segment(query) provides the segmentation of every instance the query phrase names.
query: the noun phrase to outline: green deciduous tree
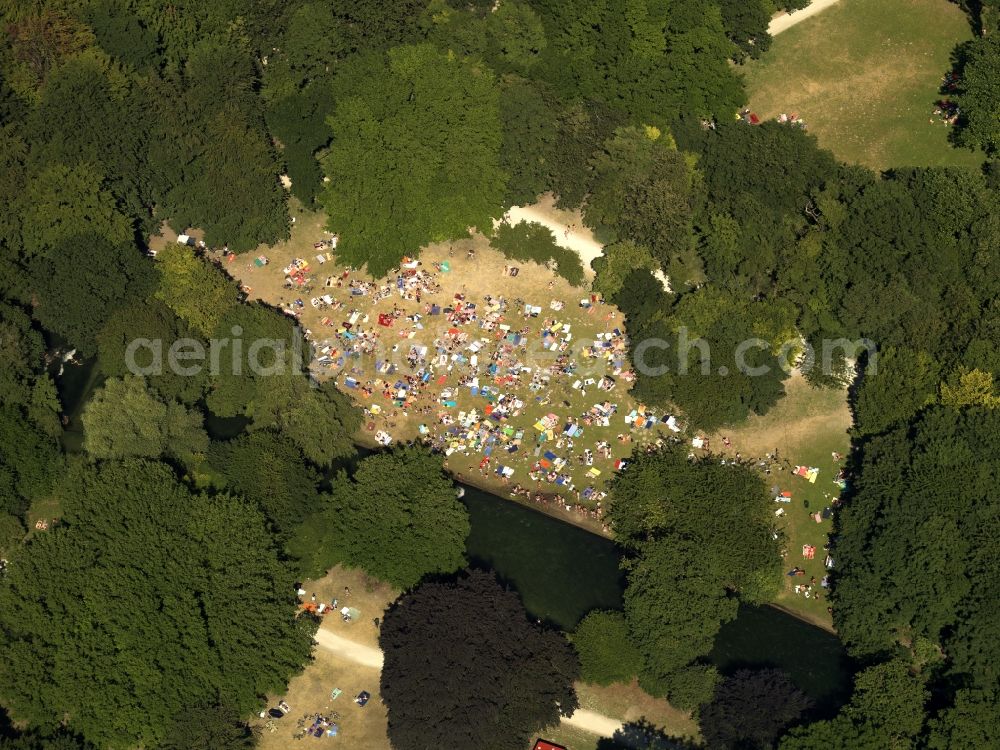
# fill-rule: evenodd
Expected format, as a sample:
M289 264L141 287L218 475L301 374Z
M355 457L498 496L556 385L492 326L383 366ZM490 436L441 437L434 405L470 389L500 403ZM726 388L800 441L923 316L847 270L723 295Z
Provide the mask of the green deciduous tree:
M5 750L94 750L94 746L65 728L60 728L50 731L30 729L19 732L10 732L0 721L0 730L4 730L4 736L0 738L0 749Z
M159 299L149 298L127 304L111 313L101 331L97 334L98 364L103 374L108 377L122 378L130 374L143 374L148 386L167 401L177 400L187 404L197 403L202 397L209 377L209 368L200 369L196 372L183 374L168 365L169 352L174 343L183 340L202 341L201 336Z
M556 138L549 168L549 186L557 197L557 206L564 208L580 207L591 188L593 177L593 169L590 160L602 145L625 120L623 115L606 104L598 102L575 101L558 113Z
M224 476L226 489L256 503L274 527L284 533L289 532L309 514L315 511L318 501L316 486L319 480L318 474L306 464L301 452L279 434L268 430L260 430L238 437L231 441L213 443L208 453L209 463Z
M591 98L622 110L640 122L655 122L674 111L701 116L730 114L743 100L740 80L727 66L734 49L726 34L718 5L688 0L620 3L553 0L536 0L533 4L543 21L548 43L539 67L541 75L552 82L566 99Z
M841 713L834 719L810 724L804 727L794 728L783 738L779 746L781 750L883 750L888 747L893 747L892 740L885 732L876 726L862 721L856 721Z
M267 55L267 62L264 71L264 95L272 101L293 95L311 83L329 78L330 69L347 52L343 47L345 40L338 28L339 24L332 3L320 2L308 2L300 5L291 13L282 39Z
M33 424L22 417L16 408L4 405L0 410L0 511L23 519L32 501L40 499L49 493L55 480L59 475L63 467L61 452L56 441Z
M0 301L0 355L5 365L0 370L0 403L20 405L29 403L36 375L41 370L45 345L43 338L37 330L33 329L30 317L18 307Z
M530 622L517 595L500 587L490 573L470 572L453 582L425 583L403 596L387 611L378 640L385 656L380 689L388 711L388 736L395 749L416 750L431 746L455 744L510 750L521 750L538 729L558 722L560 717L572 714L579 704L572 684L580 672L576 656L562 635Z
M18 517L6 511L0 511L0 557L6 558L24 538L26 531L24 525Z
M764 414L779 401L791 366L789 361L800 347L795 324L796 309L786 301L748 301L719 291L713 287L704 287L680 296L675 302L645 268L630 273L613 299L626 314L632 349L632 359L639 375L634 394L648 403L679 407L698 429L710 430L744 420L751 413Z
M962 367L946 381L941 384L941 404L957 408L974 405L982 406L993 409L1000 407L1000 399L995 390L993 373L976 369L970 370Z
M256 746L256 738L252 730L234 709L224 706L210 706L187 708L176 718L165 739L158 747L162 750L247 750Z
M628 682L638 674L642 666L642 656L631 642L625 617L621 612L595 611L588 614L577 626L570 639L580 657L581 677L584 681L604 685L616 682Z
M524 72L530 70L538 61L547 44L544 27L539 17L528 2L511 0L493 8L487 17L487 26L490 36L489 58L499 68L507 67Z
M98 44L108 54L135 68L143 69L156 65L159 61L159 44L156 32L146 21L132 12L128 6L129 0L96 0L85 9L87 23L95 35Z
M259 513L242 501L228 496L191 495L161 463L128 462L76 467L60 492L67 522L33 539L15 558L0 585L0 621L5 633L0 664L6 700L19 717L49 727L63 721L101 748L159 746L180 713L202 705L227 704L242 714L258 706L259 695L282 690L288 678L309 656L314 625L296 619L291 573L278 559Z
M950 750L958 748L971 750L995 744L1000 734L1000 697L996 690L976 690L964 689L956 692L953 705L944 710L930 722L927 740L927 746L933 750Z
M721 681L711 701L699 710L699 723L707 748L725 750L764 748L772 748L775 740L791 725L797 722L810 707L812 703L795 685L786 673L776 669L740 670Z
M316 386L297 373L291 384L291 396L289 400L275 405L273 409L275 423L283 433L292 439L310 461L318 466L327 467L337 460L353 456L355 452L354 437L361 425L361 410L354 405L349 397L340 391L332 380ZM258 414L254 414L254 426L268 423ZM263 389L269 388L265 383Z
M676 700L669 691L671 678L710 651L720 624L735 617L738 601L731 593L751 602L765 602L776 592L780 578L778 549L768 495L760 477L741 467L689 461L680 449L666 449L635 457L627 472L616 478L611 485L610 517L617 540L630 552L624 564L629 576L625 596L625 612L632 637L644 658L643 682ZM709 690L703 699L710 698L714 679L706 681Z
M958 51L962 61L960 91L958 96L961 112L956 138L960 144L992 152L1000 149L1000 38L995 33L968 42Z
M919 410L935 402L937 388L940 377L937 364L928 353L916 351L904 346L886 348L878 354L875 364L864 373L857 391L855 409L856 427L863 434L877 434L891 427L909 422Z
M652 274L659 270L659 264L647 248L629 240L605 245L603 254L592 262L596 275L593 285L594 289L602 294L608 299L614 299L624 284L627 277L635 270L644 269Z
M145 299L153 290L156 280L153 264L131 243L115 245L101 236L72 236L58 243L54 248L50 258L36 260L28 265L35 302L34 314L46 329L64 338L88 356L96 351L96 336L114 310L132 300Z
M22 230L25 252L30 255L48 254L61 242L71 237L85 235L101 237L117 247L133 239L132 223L119 211L114 195L104 187L104 177L96 167L86 164L70 167L56 164L47 168L29 181L23 199L23 219Z
M908 664L899 658L862 670L855 679L855 692L849 704L832 720L819 722L793 730L780 745L781 750L818 750L822 747L873 749L879 747L913 747L925 721L925 704L930 696L921 677L912 673Z
M368 573L403 589L413 586L426 575L450 573L464 565L465 540L469 532L468 513L456 496L454 486L444 473L439 458L419 448L409 447L370 456L362 460L350 481L343 474L334 484L333 493L325 509L308 520L305 528L291 545L293 553L302 558L310 573L318 573L338 562L362 568Z
M235 284L211 266L209 262L199 257L190 247L169 243L157 257L160 282L155 296L172 309L175 314L204 336L213 335L221 321L237 304L237 290Z
M280 165L278 158L260 124L243 121L239 113L223 109L208 119L200 132L205 141L201 153L194 167L167 197L169 214L179 227L204 227L205 241L212 246L227 245L233 252L244 252L256 249L260 243L272 244L288 237L289 222L284 193L279 181Z
M349 40L349 51L356 53L382 50L402 44L413 42L419 37L418 21L420 13L426 5L426 0L401 0L397 2L386 2L382 0L332 0L334 11L341 25L340 34Z
M269 127L281 142L287 173L292 182L291 193L308 205L313 203L322 188L322 173L316 153L330 142L331 135L326 119L334 107L332 92L326 81L311 83L303 89L274 100L270 105L266 115Z
M134 220L148 218L151 179L142 157L145 152L150 108L143 91L121 66L96 49L72 58L54 70L42 90L40 100L28 117L26 128L34 146L31 157L33 172L39 172L47 167L62 165L73 167L91 165L104 177L106 186L116 198L123 213ZM86 227L81 227L71 233L84 232Z
M426 242L464 236L469 226L485 228L500 213L506 178L500 167L499 88L489 70L440 52L430 45L399 47L372 66L367 76L356 75L337 99L336 111L330 122L335 137L329 153L321 162L330 182L321 200L329 216L329 227L342 235L338 251L344 261L357 265L368 264L368 272L378 277L397 264L401 256L415 251Z
M727 36L737 48L737 52L734 56L737 61L741 62L747 58L758 59L770 48L772 40L768 30L773 8L771 0L720 0L719 4Z
M289 225L285 193L278 179L283 167L265 126L261 103L256 93L259 84L253 57L246 45L230 43L222 36L201 38L192 49L182 73L157 82L156 91L150 93L154 115L149 139L148 160L159 217L169 219L178 232L188 227L199 227L205 230L205 241L212 246L228 245L234 252L245 252L288 237Z
M692 249L691 226L694 193L692 171L684 154L678 151L672 138L653 128L642 129L632 127L618 129L615 134L593 158L595 178L583 212L584 216L591 227L603 226L612 230L618 239L627 239L649 248L665 270L670 270L676 259L688 259L688 251Z
M210 352L203 366L210 373L206 404L213 413L221 417L245 416L252 419L252 429L276 428L294 441L310 461L319 466L329 466L334 460L354 454L352 438L360 423L360 412L352 406L348 397L338 391L332 381L315 387L306 376L307 350L302 331L288 318L262 304L237 304L218 321L216 331L211 338L217 352L214 356Z
M153 458L168 454L188 464L208 449L208 437L202 425L203 418L201 413L174 402L164 403L147 389L141 377L127 376L124 380L110 379L88 401L82 416L85 433L85 450L96 458L119 458L134 456Z
M478 7L469 4L460 10L450 6L446 0L433 0L427 4L421 19L421 25L430 41L440 48L450 50L467 57L483 59L492 69L500 73L512 72L526 73L537 63L547 43L543 26L540 19L529 3L513 0L494 6L482 4Z
M5 73L18 93L25 99L32 99L49 74L59 63L91 46L95 41L93 33L82 22L60 8L50 7L38 7L42 4L27 4L5 20L10 21L7 32L11 47Z
M513 225L504 222L499 225L490 241L491 246L503 253L508 258L523 261L532 261L552 268L570 283L576 286L582 285L585 277L580 257L575 251L559 246L552 231L542 224L523 221Z
M840 632L855 654L871 655L889 652L898 638L921 638L938 645L949 658L943 675L964 686L994 689L997 659L996 630L988 602L996 598L997 564L987 541L1000 531L995 484L996 465L991 448L1000 432L998 411L972 405L959 410L939 406L926 411L915 422L868 441L863 448L853 499L841 515L841 533L834 554L839 574L834 590L835 612Z
M675 671L664 677L659 677L647 671L640 674L640 686L654 694L666 694L673 705L681 709L694 712L710 701L716 690L719 680L719 674L716 668L710 664L694 663Z
M556 168L555 152L559 138L558 128L559 104L555 93L544 83L510 75L500 78L500 110L502 139L500 153L501 167L509 175L504 205L521 205L533 203L537 196L551 188L551 173Z

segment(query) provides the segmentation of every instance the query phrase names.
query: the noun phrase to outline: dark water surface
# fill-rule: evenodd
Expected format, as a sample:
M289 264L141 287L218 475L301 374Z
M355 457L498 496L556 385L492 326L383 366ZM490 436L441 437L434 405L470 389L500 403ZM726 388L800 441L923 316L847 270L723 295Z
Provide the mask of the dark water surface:
M467 486L463 499L470 512L471 530L466 549L472 563L494 569L501 578L518 590L530 614L570 631L591 608L620 609L625 580L619 569L618 549L612 541L518 504ZM836 708L849 696L853 669L837 636L772 607L741 607L737 619L723 626L709 658L726 675L741 668L778 667L788 672L796 684L819 704Z
M79 366L69 363L63 364L63 374L57 377L58 365L54 364L51 373L55 381L59 398L63 408L63 414L69 420L64 426L62 441L65 451L72 453L80 452L83 448L83 429L81 415L85 404L92 394L103 382L104 378L97 364L96 356L83 361Z
M564 629L571 629L591 608L621 609L624 578L619 569L617 547L610 541L577 527L529 508L467 486L463 500L470 513L471 532L467 542L467 555L474 565L492 568L505 581L518 590L529 612Z
M798 687L815 701L820 714L832 713L850 697L854 669L842 644L836 635L812 625L773 607L758 607L742 606L736 619L722 627L709 658L726 675L743 668L777 667L787 672Z

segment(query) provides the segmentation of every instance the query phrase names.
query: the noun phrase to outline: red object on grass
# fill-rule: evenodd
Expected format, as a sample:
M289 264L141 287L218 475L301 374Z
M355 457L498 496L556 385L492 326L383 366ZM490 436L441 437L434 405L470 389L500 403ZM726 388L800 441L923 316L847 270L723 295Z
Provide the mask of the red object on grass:
M538 739L535 744L533 750L568 750L565 747L542 739Z

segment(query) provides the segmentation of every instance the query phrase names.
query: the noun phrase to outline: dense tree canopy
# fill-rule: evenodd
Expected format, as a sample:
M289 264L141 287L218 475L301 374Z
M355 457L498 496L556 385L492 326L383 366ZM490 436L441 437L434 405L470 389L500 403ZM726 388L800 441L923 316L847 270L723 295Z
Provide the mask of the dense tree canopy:
M306 207L325 206L344 261L380 274L428 241L456 238L548 190L611 239L593 287L623 309L637 365L643 342L667 341L672 349L646 348L634 395L705 430L767 412L781 397L786 364L797 363L817 387L854 381L853 463L831 554L836 624L863 663L852 701L834 718L790 730L784 748L984 748L998 745L996 590L996 416L1000 399L1000 169L895 168L883 174L839 164L809 136L787 125L732 122L745 97L737 63L766 52L769 13L806 0L473 0L279 0L157 3L147 0L42 0L0 4L0 353L0 549L12 562L0 585L1 676L12 713L33 725L3 746L68 748L85 746L240 747L248 742L242 716L307 658L307 622L294 625L278 545L317 575L336 560L361 566L403 587L459 567L469 522L436 458L414 449L371 457L317 491L318 473L353 455L359 414L333 385L311 386L302 335L273 309L241 303L237 286L190 249L170 244L154 262L143 254L164 220L176 231L200 227L208 243L241 252L288 237L289 217L280 173ZM740 725L753 743L770 742L795 698L736 720L783 686L724 680L701 658L739 600L764 601L773 589L776 542L759 482L741 470L695 463L669 452L639 459L614 485L611 521L626 547L629 582L624 615L592 615L574 635L586 677L600 681L640 674L643 686L727 730ZM520 746L530 730L572 709L573 655L559 637L527 624L517 600L474 575L456 584L425 584L399 606L387 651L391 731L405 747L422 745L428 724L489 747ZM965 0L979 37L958 50L958 144L992 153L998 148L997 0ZM83 411L86 456L67 461L60 447L60 396L55 384L64 345L97 358L106 383ZM566 278L581 280L579 264L536 229L503 227L494 242L512 257L555 261ZM217 361L182 375L133 341L202 347L225 342ZM687 746L639 722L609 740L654 748ZM210 413L247 422L245 434L209 444L201 422ZM59 505L66 522L22 545L30 516ZM698 347L678 358L681 332L708 345L712 364L703 372ZM425 630L405 634L400 613L408 607L425 614ZM419 660L459 642L436 676ZM159 459L182 465L189 481L216 494L193 494ZM739 739L707 729L707 742L738 743Z
M622 128L604 144L604 149L594 157L594 181L584 209L584 217L591 227L606 227L614 233L616 239L630 240L649 248L664 269L669 269L675 259L691 261L687 253L692 247L691 224L694 199L693 176L685 155L678 151L672 139L654 128Z
M237 293L235 285L220 273L215 272L207 261L201 258L189 247L177 244L170 244L158 256L157 268L161 279L155 296L168 305L174 313L203 335L208 336L215 332L220 320L234 307L237 301Z
M166 358L173 343L182 340L203 341L201 336L159 299L149 298L127 304L111 313L97 336L98 364L103 375L120 378L139 372L144 373L147 386L166 400L177 400L187 404L194 404L202 398L210 373L206 370L197 372L177 371L167 365Z
M581 678L586 682L606 685L616 682L628 682L636 676L642 667L642 656L631 642L625 617L621 612L595 611L588 614L577 626L572 635L572 642L579 656L581 665Z
M28 420L23 418L15 407L5 406L0 408L0 512L15 517L23 517L32 501L40 499L49 491L62 466L61 455L57 443Z
M88 402L83 413L85 433L85 449L96 458L122 458L132 456L152 458L168 455L188 464L208 449L208 437L202 426L202 414L175 402L164 402L149 391L141 377L129 376L123 380L111 379Z
M29 266L32 288L37 302L33 311L38 320L50 331L62 337L87 354L93 354L96 348L96 336L112 312L128 302L145 298L152 290L155 283L154 270L132 243L116 246L100 236L74 236L66 239L54 248L51 258L32 262Z
M247 750L256 746L257 740L253 731L241 718L238 712L229 707L217 705L187 708L176 718L165 739L158 747L162 750Z
M132 462L74 469L61 489L67 523L33 539L13 561L0 584L0 626L5 634L0 668L11 708L22 718L50 727L64 721L104 748L157 745L181 710L222 700L243 712L257 705L258 696L278 688L307 659L312 642L308 622L295 622L290 572L278 560L259 513L234 497L194 495L176 482L169 469L159 464Z
M640 680L655 692L665 693L677 704L691 709L711 696L714 676L691 663L709 652L720 624L735 617L739 598L752 602L768 601L778 587L780 559L769 498L761 479L745 467L690 461L680 449L666 449L636 456L628 471L612 482L610 516L617 540L630 552L624 564L629 576L625 596L625 613L631 635L644 659Z
M734 56L737 60L742 61L746 58L758 59L770 48L772 39L768 31L774 4L771 0L720 0L719 4L722 15L722 20L728 37L739 50Z
M631 4L626 13L620 3L553 0L535 0L533 4L540 14L549 40L541 64L541 74L553 83L563 95L588 97L622 110L641 122L654 122L672 112L708 116L733 112L742 100L741 82L726 64L735 49L727 37L718 5L692 0L681 0Z
M771 668L758 670L739 670L721 681L711 701L699 710L699 722L706 747L712 750L749 750L770 748L783 731L796 722L809 707L811 702L794 684L786 673Z
M208 452L209 463L224 476L227 489L257 504L262 512L277 529L286 533L301 523L308 514L314 512L318 504L317 482L319 478L316 472L308 467L301 452L279 434L270 430L261 430L240 436L229 442L214 442Z
M321 200L329 215L329 229L342 234L338 252L346 261L359 266L367 262L369 273L378 277L397 265L403 254L412 253L427 242L465 236L468 227L489 228L492 218L500 215L506 179L499 162L500 133L499 90L493 74L484 67L465 62L428 45L399 47L367 67L366 75L353 75L345 84L330 122L335 139L322 164L330 182Z
M784 393L783 381L787 378L795 353L801 349L794 326L795 310L786 303L760 300L749 303L709 286L675 297L663 291L660 281L654 278L646 268L639 268L626 276L613 299L625 313L631 337L632 358L639 376L634 393L648 403L679 406L698 429L709 430L744 420L750 413L765 414Z
M832 720L818 722L792 730L780 744L781 750L818 750L822 748L840 750L859 748L863 750L891 747L913 747L925 719L924 706L930 696L920 676L913 674L908 664L898 659L865 669L856 676L855 692L849 704Z
M842 533L835 552L839 573L835 594L837 621L844 638L857 653L870 655L890 651L896 639L922 637L939 646L948 657L948 673L977 687L994 688L998 658L995 625L988 603L996 598L997 563L987 540L1000 531L1000 506L995 492L998 468L992 450L1000 430L1000 411L979 407L959 409L935 408L912 424L871 440L864 449L855 495L841 517Z
M961 50L961 88L958 99L961 109L957 139L963 145L981 148L986 151L994 152L1000 149L1000 41L995 33L969 42Z
M343 477L336 482L326 508L308 519L292 548L296 555L304 558L310 572L317 574L338 562L360 567L370 574L404 589L413 586L426 575L452 573L464 564L465 541L469 531L468 513L456 496L454 486L444 473L440 458L420 448L408 447L369 456L360 461L351 479Z
M561 634L530 622L517 595L500 587L491 574L472 570L454 581L425 583L398 599L387 612L378 638L385 657L380 690L388 711L388 734L394 748L405 750L456 744L505 750L522 750L537 729L557 723L560 717L570 715L579 706L573 684L580 670L576 655Z
M72 237L86 236L99 237L115 245L120 245L132 239L133 230L129 219L118 210L113 194L105 188L103 174L90 163L72 167L54 165L40 172L29 181L23 199L24 203L22 233L24 247L27 253L33 255L53 253L59 244Z
M0 302L0 351L5 365L0 369L0 552L5 554L14 549L24 536L28 511L33 502L44 499L63 470L63 459L57 440L61 430L57 416L60 410L54 384L43 368L44 342L39 332L33 328L29 316L16 307Z

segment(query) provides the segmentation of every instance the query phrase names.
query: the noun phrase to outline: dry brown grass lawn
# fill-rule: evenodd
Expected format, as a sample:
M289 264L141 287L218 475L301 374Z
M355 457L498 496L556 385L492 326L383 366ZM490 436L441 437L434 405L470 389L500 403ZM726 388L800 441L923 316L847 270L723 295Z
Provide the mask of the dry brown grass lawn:
M222 264L243 286L249 297L283 308L298 298L304 302L299 323L318 341L328 341L336 348L335 329L321 324L325 316L336 326L355 308L370 317L364 327L375 329L385 349L397 343L402 355L414 344L432 345L432 339L448 327L442 316L423 318L424 330L414 330L414 339L401 338L401 330L408 326L402 318L393 328L381 328L374 322L378 314L398 307L406 315L424 313L423 306L430 301L446 306L457 292L481 305L486 295L504 296L511 304L506 321L516 330L525 325L531 329L529 341L536 345L543 320L548 316L572 325L574 345L622 325L622 315L612 304L593 307L590 313L579 307L579 301L589 295L587 288L575 287L542 266L517 261L521 271L515 278L504 274L504 267L516 264L491 248L483 235L460 241L432 245L421 250L423 269L432 270L435 262L448 261L452 271L437 275L443 291L418 303L393 295L374 304L370 296L352 297L346 288L325 288L325 280L346 270L333 260L319 264L313 244L327 236L323 214L304 211L292 200L292 212L296 219L290 240L262 251L270 261L264 268L253 265L254 255L244 255ZM554 378L543 403L523 385L501 389L515 393L527 403L523 414L507 423L525 432L524 445L516 458L503 454L504 462L517 470L511 481L544 492L555 492L555 484L533 485L526 474L533 460L534 423L550 410L562 418L579 416L595 403L609 399L620 406L609 427L590 426L574 451L551 449L571 460L563 472L571 474L579 491L591 484L599 489L614 474L613 462L660 435L659 429L635 431L633 443L618 442L617 434L629 432L622 418L637 405L627 392L630 385L620 378L614 392L604 393L591 386L585 397L569 387L573 378ZM379 377L373 368L375 357L347 361L361 383L372 382L376 391L366 399L359 389L343 389L361 406L379 405L381 414L366 417L366 427L356 438L371 445L375 431L386 430L397 442L418 438L420 424L426 424L435 434L442 431L435 418L442 409L437 398L442 388L456 386L456 373L451 373L443 387L431 382L406 413L382 396ZM504 495L509 490L494 472L501 455L499 450L487 470L480 471L481 452L471 450L452 453L445 465L463 480ZM311 291L285 289L282 270L294 257L308 260L313 284ZM595 452L594 466L603 473L596 481L584 477L587 468L573 459L602 438L611 444L612 456L606 460ZM447 411L453 416L476 409L481 417L488 402L470 394L468 388L457 388L457 406ZM599 531L602 524L584 513L567 513L559 504L548 506L551 513ZM308 300L328 292L345 307L335 312L313 309ZM525 320L512 304L517 298L542 307L541 317ZM583 368L597 363L595 379L606 372L605 363L576 358ZM548 309L552 300L561 300L566 306L559 312ZM549 352L535 363L547 366L555 357ZM486 334L474 326L466 326L471 338ZM584 501L581 505L592 509L596 503ZM349 278L368 278L354 271ZM333 370L326 377L339 377L340 372ZM564 493L571 502L576 499L572 493ZM479 375L483 385L492 380ZM528 351L533 356L540 346ZM471 260L466 253L475 250Z
M386 710L379 697L380 674L378 670L358 665L319 646L314 649L313 660L290 682L287 692L280 696L270 696L269 707L284 699L291 707L291 711L285 718L272 723L278 731L267 730L267 720L255 720L254 725L262 728L260 750L278 750L302 747L309 739L295 740L298 720L308 715L307 725L316 714L327 715L337 711L341 717L337 722L340 729L336 746L372 750L388 750L389 744L386 735ZM374 648L378 648L378 632L373 621L374 617L382 618L386 607L397 597L398 591L358 570L347 569L337 566L321 579L303 582L307 602L315 592L318 601L329 603L336 597L339 605L360 609L360 618L350 623L344 623L336 613L324 618L321 627L343 637ZM372 693L372 698L364 708L357 706L353 699L362 689ZM329 696L334 688L340 688L344 693L334 701ZM345 596L344 587L350 587L350 596Z
M826 573L823 548L832 529L832 520L826 519L817 524L811 514L831 505L841 490L832 480L844 463L850 447L849 431L852 420L845 389L813 389L801 375L795 374L786 383L786 396L764 417L753 417L740 427L721 431L710 438L713 450L730 456L738 452L745 458L762 457L776 449L780 457L794 465L804 465L820 468L820 473L815 484L793 475L788 470L774 471L765 477L767 484L793 493L791 503L774 505L785 510L782 521L787 540L784 566L786 571L796 566L807 570L804 577L783 577L783 589L775 603L796 615L826 629L833 629L826 596L806 598L794 592L794 585L806 583L813 576L818 582ZM812 560L803 558L802 545L813 545L817 550ZM724 434L732 441L732 447L726 450L721 439ZM835 460L834 453L842 457Z
M843 447L838 451L845 454L849 439L848 433L852 420L845 389L814 389L797 371L785 382L786 396L764 416L753 415L739 427L721 430L710 438L713 451L731 455L738 451L743 456L762 456L777 449L780 455L794 462L798 458L804 463L819 437L839 443ZM727 450L721 440L723 434L734 444Z
M389 750L390 746L386 734L387 721L385 708L379 697L379 670L360 666L337 657L321 648L316 648L312 662L307 665L303 672L292 680L284 696L275 696L270 705L274 706L278 699L284 699L291 708L289 714L271 724L276 731L270 731L266 720L255 719L254 725L261 727L259 750L283 750L287 748L310 747L313 742L322 742L322 748L328 745L367 750ZM308 727L317 713L332 718L332 712L338 712L341 718L335 719L340 733L336 738L306 738L296 741L295 736L300 729L302 720ZM365 707L358 707L353 698L364 689L373 695ZM335 701L329 698L334 687L344 691Z
M358 569L351 569L338 565L331 569L325 577L314 581L304 581L301 586L307 591L304 599L308 601L311 595L315 593L319 602L332 603L333 599L338 599L338 607L347 606L358 609L361 613L359 618L347 624L335 615L324 619L322 627L351 640L374 648L378 648L378 631L373 622L375 617L381 620L388 605L397 598L400 592L387 584L366 574ZM350 589L350 595L345 595L345 587Z

